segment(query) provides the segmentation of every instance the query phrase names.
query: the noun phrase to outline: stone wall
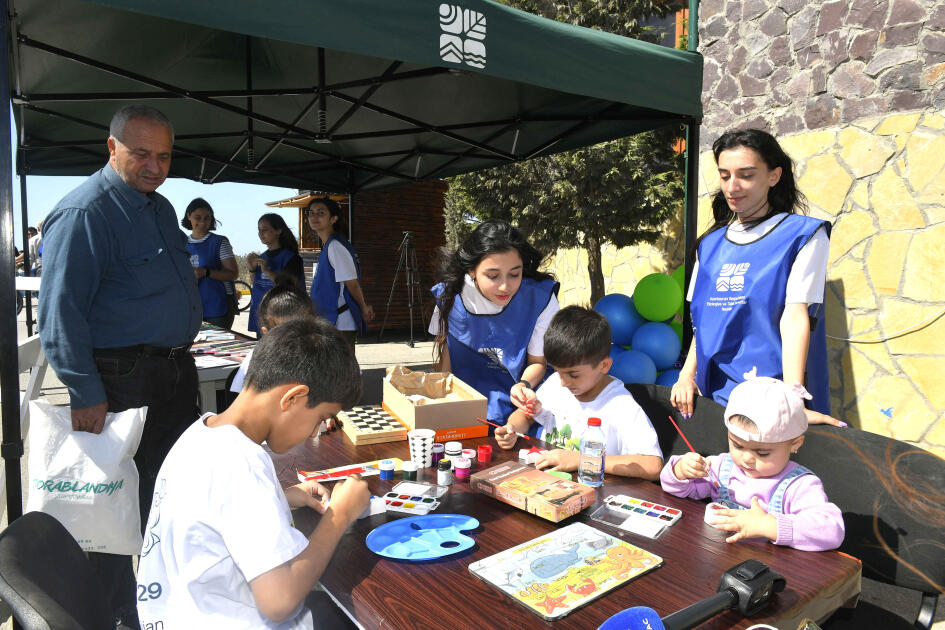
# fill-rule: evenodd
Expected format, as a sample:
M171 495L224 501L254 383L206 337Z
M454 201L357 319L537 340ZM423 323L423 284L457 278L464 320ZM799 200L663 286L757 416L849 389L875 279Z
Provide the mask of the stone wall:
M911 442L945 456L945 96L945 3L908 0L703 0L700 11L700 50L705 56L699 230L709 225L709 196L719 185L709 145L726 128L758 127L776 134L796 163L799 185L809 198L812 215L833 222L826 297L833 413L858 427ZM631 294L637 280L654 271L672 271L682 259L679 219L666 225L667 238L652 246L605 252L605 272L610 271L606 290ZM562 282L562 303L582 303L588 300L585 257L571 250L559 252L551 266Z

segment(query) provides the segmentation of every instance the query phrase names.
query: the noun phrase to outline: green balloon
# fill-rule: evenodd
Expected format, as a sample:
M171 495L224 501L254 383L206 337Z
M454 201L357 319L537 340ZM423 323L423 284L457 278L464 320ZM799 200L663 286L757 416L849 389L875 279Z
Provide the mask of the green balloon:
M683 299L683 292L681 288L673 278L665 274L659 273L654 273L646 276L636 285L633 295L634 305L640 315L651 321L663 322L673 316L679 308Z
M680 339L681 344L683 340L683 327L682 322L676 320L672 320L669 324L676 332Z
M684 265L680 265L672 274L671 277L676 281L680 288L685 294L685 269Z

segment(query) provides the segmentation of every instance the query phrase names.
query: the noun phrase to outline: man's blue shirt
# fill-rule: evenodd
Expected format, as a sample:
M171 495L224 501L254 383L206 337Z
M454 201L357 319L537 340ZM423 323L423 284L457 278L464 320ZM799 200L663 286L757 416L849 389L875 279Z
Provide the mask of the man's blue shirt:
M202 307L184 236L178 225L174 209L168 200L157 192L145 195L134 190L108 164L67 195L56 206L44 222L44 271L39 302L39 321L42 345L50 365L68 388L73 408L84 408L106 401L104 389L93 359L92 348L112 348L145 344L172 348L192 342L202 320Z

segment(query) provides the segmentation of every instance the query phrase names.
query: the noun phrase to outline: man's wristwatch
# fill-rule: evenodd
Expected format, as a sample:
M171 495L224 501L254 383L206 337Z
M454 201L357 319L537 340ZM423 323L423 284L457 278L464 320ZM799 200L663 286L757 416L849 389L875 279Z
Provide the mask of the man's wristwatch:
M521 379L515 384L521 384L525 387L529 389L533 388L532 384L527 380L525 379Z

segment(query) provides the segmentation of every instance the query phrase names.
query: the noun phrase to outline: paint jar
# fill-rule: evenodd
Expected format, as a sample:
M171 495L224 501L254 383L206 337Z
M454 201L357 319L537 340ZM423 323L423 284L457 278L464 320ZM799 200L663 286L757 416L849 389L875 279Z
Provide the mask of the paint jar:
M434 467L438 466L439 461L445 456L445 448L443 443L433 443L432 450L432 462Z
M381 461L379 465L380 475L380 480L393 480L393 476L395 467L395 462L391 459L386 459Z
M462 456L462 443L455 441L450 441L445 444L445 457L450 460L454 468L457 460Z
M733 534L724 530L719 529L714 526L715 512L718 510L727 508L724 504L717 502L711 502L705 507L704 521L707 527L703 527L703 535L712 540L723 542Z
M449 459L445 458L438 461L437 478L437 485L445 486L450 485L453 483L452 465Z
M476 461L477 457L477 453L476 449L462 449L462 457L470 461L470 466L473 467Z
M471 461L465 457L460 457L455 464L455 476L457 482L468 482L470 477L471 467Z
M416 481L417 477L417 468L416 464L411 460L402 462L402 479L406 481Z
M486 444L482 445L479 445L477 451L477 459L480 465L487 463L492 461L492 452L493 450L491 445Z

